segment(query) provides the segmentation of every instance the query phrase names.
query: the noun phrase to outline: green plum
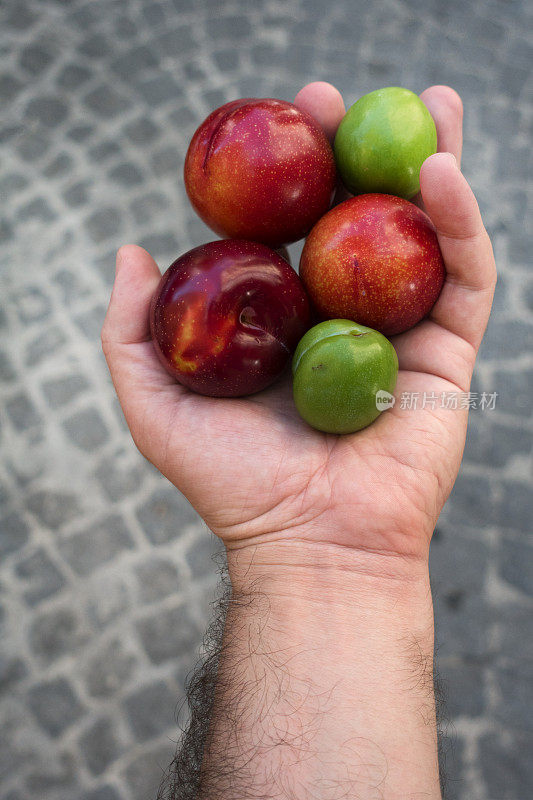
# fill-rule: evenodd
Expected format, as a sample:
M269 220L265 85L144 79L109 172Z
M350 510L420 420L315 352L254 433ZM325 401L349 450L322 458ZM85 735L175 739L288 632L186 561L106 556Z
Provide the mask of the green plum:
M392 393L396 384L398 369L398 360L393 345L380 332L348 320L336 319L322 322L310 329L299 342L294 355L292 364L294 401L299 414L312 427L328 433L342 434L355 432L371 424L388 405L393 406Z
M334 152L339 173L347 189L355 194L378 192L410 199L420 190L419 173L424 160L437 151L437 135L434 121L429 111L420 98L409 90L399 87L388 87L365 94L350 108L339 125L334 144Z

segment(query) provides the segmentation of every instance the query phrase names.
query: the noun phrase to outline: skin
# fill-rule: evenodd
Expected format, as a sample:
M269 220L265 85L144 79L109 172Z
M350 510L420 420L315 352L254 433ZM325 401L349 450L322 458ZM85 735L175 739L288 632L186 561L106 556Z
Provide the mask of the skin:
M261 588L264 605L231 604L225 628L226 641L233 644L219 664L219 688L203 769L206 776L217 772L217 758L235 775L244 775L248 786L261 785L264 797L285 797L279 786L265 785L281 775L293 798L327 796L325 784L317 793L317 780L348 784L348 795L381 800L439 797L434 700L432 691L433 619L428 568L429 542L438 516L457 475L465 441L467 411L427 407L414 412L397 405L364 431L341 437L316 432L300 420L293 404L288 381L247 399L223 400L200 397L179 386L161 367L150 340L148 318L150 301L161 277L157 266L146 251L130 244L118 251L116 280L102 333L103 350L131 433L139 449L185 495L225 545L235 597ZM437 125L439 152L426 160L419 175L424 208L435 225L447 272L445 285L429 317L393 341L401 365L396 392L466 391L490 311L496 278L493 254L473 193L459 170L462 108L458 95L448 87L435 86L421 94ZM283 662L292 692L280 691L279 671L266 667L269 652ZM229 790L216 798L246 796Z
M334 208L317 223L306 240L300 263L300 275L315 307L322 318L348 318L378 330L387 337L408 330L426 316L439 296L445 278L445 270L435 231L430 219L417 206L401 198L380 194L367 194L348 199Z
M330 206L336 181L336 172L332 150L322 129L313 118L290 103L273 99L252 99L248 98L230 102L211 113L194 134L187 153L184 169L185 186L191 203L204 222L221 236L258 241L275 248L302 238Z
M298 344L292 361L294 401L299 413L311 426L321 431L340 434L353 433L372 423L380 414L376 404L376 393L381 390L392 394L396 385L398 366L397 356L390 342L378 332L348 320L336 319L323 322L310 329Z
M335 139L334 148L336 163L345 186L355 194L375 192L387 193L409 199L419 192L419 170L425 159L437 151L437 134L434 122L427 108L419 97L409 90L399 87L388 87L364 95L348 110L339 127Z

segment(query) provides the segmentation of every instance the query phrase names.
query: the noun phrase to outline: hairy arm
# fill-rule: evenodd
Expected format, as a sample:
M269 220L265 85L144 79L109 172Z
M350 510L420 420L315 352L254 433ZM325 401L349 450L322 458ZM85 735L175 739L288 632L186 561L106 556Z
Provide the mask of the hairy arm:
M229 552L229 565L233 588L228 602L222 646L216 664L210 663L193 685L203 704L210 695L210 705L193 706L195 729L178 754L165 796L174 800L251 800L338 800L343 797L370 800L408 800L416 798L440 799L436 717L433 687L433 614L427 567L421 563L405 565L399 578L396 564L390 572L371 555L352 554L321 546L299 549L293 564L285 551L281 562L275 549L257 548L254 553ZM189 762L196 741L196 765Z

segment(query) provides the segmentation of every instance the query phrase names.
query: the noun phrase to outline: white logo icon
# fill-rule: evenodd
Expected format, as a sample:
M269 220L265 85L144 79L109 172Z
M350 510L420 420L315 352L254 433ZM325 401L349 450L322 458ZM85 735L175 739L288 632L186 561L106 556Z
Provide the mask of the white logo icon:
M383 411L389 409L393 407L395 403L395 397L387 391L383 390L378 390L376 393L376 407L379 411Z

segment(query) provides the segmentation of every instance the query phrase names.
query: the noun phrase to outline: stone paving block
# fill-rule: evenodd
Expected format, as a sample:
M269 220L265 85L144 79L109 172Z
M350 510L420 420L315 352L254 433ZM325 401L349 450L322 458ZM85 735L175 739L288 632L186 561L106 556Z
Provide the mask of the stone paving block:
M139 168L134 163L128 162L124 162L111 169L109 173L109 179L115 184L125 187L132 187L143 183L143 175Z
M533 384L533 370L529 369L511 372L497 371L494 375L494 379L495 391L500 391L497 400L498 411L522 417L531 417L533 410L533 398L531 395L531 387Z
M74 63L64 65L56 79L57 86L67 91L77 90L92 77L92 72L87 66Z
M57 325L54 325L49 328L41 331L39 335L28 344L26 351L26 357L25 362L28 367L32 367L40 365L44 360L54 356L58 353L67 342L67 337L63 330Z
M139 586L139 595L141 602L145 603L154 602L176 593L178 589L178 572L175 566L167 560L160 558L151 558L136 566L136 575Z
M120 552L133 547L133 541L125 523L117 513L103 518L98 522L76 533L62 539L58 547L60 553L76 573L83 576L87 575L100 566L111 560Z
M502 542L501 548L500 567L500 573L503 578L514 587L519 590L530 596L533 596L533 543L530 541L518 541L507 539Z
M213 573L214 556L220 556L223 549L220 541L206 529L200 531L198 536L194 543L188 550L185 557L193 578L200 578Z
M61 153L51 161L43 171L45 177L50 178L60 177L68 173L72 165L72 158L66 153Z
M43 681L30 688L28 692L28 705L30 710L43 730L53 737L60 735L64 730L75 722L83 714L83 708L72 687L66 678L59 677L47 681Z
M252 27L250 21L243 15L227 15L219 16L217 15L207 20L206 28L208 35L216 41L220 41L225 39L231 42L240 41L252 32Z
M48 665L65 655L76 653L80 646L87 640L89 633L81 624L77 613L69 607L60 607L53 610L44 612L34 618L28 633L29 647L33 654L42 665Z
M105 240L118 235L121 224L121 215L115 208L109 207L104 207L91 214L86 223L89 234L93 241L98 243Z
M105 717L97 720L80 738L79 746L89 770L93 775L101 775L113 761L118 758L122 751L122 747L117 738L115 730L115 726L112 719Z
M33 199L19 208L17 214L18 220L23 223L33 222L50 223L56 218L56 212L51 206L46 197L41 196Z
M24 84L12 75L5 74L0 77L0 99L6 103L13 101L20 92Z
M42 75L45 70L54 62L54 54L47 48L39 44L31 44L22 49L19 58L19 64L23 71L33 75Z
M499 624L499 654L502 663L518 665L522 663L533 665L533 615L529 604L506 604L499 608L495 617Z
M183 90L180 85L170 73L160 73L157 76L144 78L136 83L136 88L138 93L145 103L150 107L157 107L170 102L174 103L183 97Z
M116 502L141 490L145 472L143 464L138 463L132 464L128 453L122 450L102 459L94 473L105 495L111 500Z
M85 792L79 796L79 800L122 800L123 795L119 794L118 790L114 787L110 785L104 785Z
M449 507L450 518L458 523L466 523L472 525L485 525L494 520L495 502L493 490L488 477L474 476L463 474L456 484L452 492Z
M14 684L26 677L28 673L28 668L22 659L18 658L10 658L0 654L0 696L5 692L11 690Z
M533 719L531 713L533 705L533 663L503 667L498 667L495 671L495 679L498 695L498 701L496 713L497 719L505 725L533 733Z
M75 317L75 322L83 333L90 341L97 342L100 340L100 335L107 308L108 307L102 304L98 304L98 305L86 312Z
M124 701L124 705L130 726L137 741L143 741L156 738L168 730L176 727L176 717L175 713L176 701L175 693L167 685L165 681L157 681L151 684L143 686L126 697Z
M110 119L115 117L126 111L129 105L126 97L111 86L104 84L92 90L84 97L84 102L88 109L97 116L104 119Z
M170 608L154 611L150 614L144 614L135 624L143 646L151 660L155 664L159 664L170 659L177 659L189 653L193 648L199 644L200 634L196 625L191 618L188 608L184 604L180 603Z
M65 133L67 139L77 142L84 142L94 134L95 130L94 126L82 124L75 124ZM82 184L78 184L77 186L84 185Z
M78 301L83 299L90 294L90 290L87 285L77 273L66 269L60 269L52 278L53 283L59 287L61 291L62 302L69 307Z
M65 120L69 113L67 104L57 97L48 95L31 100L27 106L25 112L26 118L30 121L49 128L54 128L60 125Z
M149 47L143 45L134 47L122 54L111 63L111 69L128 83L132 75L151 67L157 66L158 61L153 52Z
M127 649L119 638L114 638L99 647L95 655L89 659L84 672L87 691L94 697L109 697L120 691L129 679L135 669L136 659L134 653Z
M464 716L472 718L480 717L485 711L487 706L487 693L483 664L460 661L459 663L444 664L438 669L444 683L446 696L445 697L446 710L450 718L454 718Z
M529 352L533 349L533 324L513 319L504 321L497 320L491 321L480 349L481 356L488 359L499 359L503 362L514 357L516 353Z
M156 175L160 177L164 177L170 174L174 174L181 161L180 151L173 145L168 145L155 152L151 161L153 169Z
M40 287L36 286L29 286L14 294L12 298L20 320L24 325L42 321L42 320L50 316L51 306L50 300Z
M124 577L111 569L103 570L101 574L95 573L92 577L87 604L87 612L90 619L97 627L103 629L122 617L132 605L132 599L128 585ZM84 558L83 551L80 547L82 562ZM94 562L97 557L92 556Z
M0 555L4 557L18 550L24 546L28 540L30 535L29 527L22 517L17 512L12 512L0 518Z
M530 794L533 783L533 761L530 756L533 751L533 735L529 732L509 731L507 736L503 737L497 733L490 733L481 737L479 762L484 781L487 787L487 797L491 800L525 800Z
M86 377L82 374L73 374L64 376L51 378L42 383L43 392L49 405L53 410L61 407L77 397L88 389L90 384Z
M43 600L52 596L62 589L66 582L64 577L44 549L39 547L17 562L15 569L16 574L24 587L23 594L25 600L31 606L36 605Z
M24 176L16 172L8 172L0 177L0 191L5 199L10 199L11 196L14 196L28 186L28 179Z
M157 218L167 207L167 201L164 194L157 192L151 192L133 200L131 204L131 210L137 224L147 223L157 219Z
M139 146L146 145L155 140L161 133L160 129L150 117L145 116L137 119L125 126L124 132L132 143Z
M151 254L156 259L162 256L160 254L175 254L179 253L179 243L177 238L172 232L163 232L165 233L153 234L143 237L139 240L139 244ZM169 256L173 262L174 255Z
M2 725L0 729L0 780L7 783L14 776L16 780L27 763L31 763L32 759L37 757L37 748L35 740L30 736L33 731L28 724L27 712L19 707L15 711L12 705L3 706ZM18 779L16 783L21 784L22 780Z
M75 184L63 192L63 198L68 207L82 207L88 204L89 198L89 183L81 181ZM87 128L81 129L84 134L87 130Z
M40 424L42 418L28 394L23 392L19 392L6 401L5 408L7 413L15 429L20 432L30 429Z
M22 161L32 163L41 160L46 154L50 148L51 143L50 134L42 130L28 130L18 129L14 132L18 134L16 139L15 146L16 151L19 157Z
M443 602L441 597L437 594L435 598L435 635L436 647L438 656L444 658L453 655L457 655L477 663L481 663L491 656L492 650L489 627L491 619L490 612L485 602L479 597L462 594L460 590L455 592L449 592Z
M147 537L154 544L164 544L178 537L183 526L196 521L198 517L188 502L173 486L172 488L155 491L145 503L137 508L137 518Z
M35 492L28 496L27 501L28 508L37 518L41 524L53 530L56 530L73 519L79 516L81 510L77 497L71 493L63 492L57 492L44 490Z
M174 57L179 53L185 53L196 50L197 45L194 30L189 25L180 25L176 26L172 26L168 29L163 31L155 36L153 40L153 45L156 50L166 56Z
M120 154L120 147L116 141L110 141L104 140L89 150L89 156L92 161L98 164L103 161ZM98 235L101 224L99 216L95 216L95 241L99 241Z
M101 33L89 33L82 42L79 47L80 52L92 60L102 58L114 52L113 45L109 38Z
M155 746L143 749L140 753L133 756L123 771L123 778L129 789L131 800L145 800L156 796L165 772L173 756L175 747L169 741Z
M54 753L54 759L49 757L33 765L26 779L25 784L31 798L37 795L57 798L62 800L71 797L76 787L76 765L72 754L67 752Z
M16 372L8 355L2 351L0 351L0 381L7 383L13 382L16 378Z
M533 505L531 489L531 484L527 482L528 475L526 473L523 478L527 480L523 483L513 482L502 482L501 487L502 495L496 516L496 520L502 528L507 528L522 532L526 534L531 534L532 530L532 511ZM524 438L527 440L527 434Z
M73 414L64 421L63 427L70 441L81 449L90 452L97 449L108 440L109 435L107 426L96 408L88 408Z
M526 456L532 451L533 443L533 434L519 427L514 427L491 420L487 420L486 416L472 414L469 424L465 453L465 460L485 465L490 464L494 467L504 467L514 456Z

